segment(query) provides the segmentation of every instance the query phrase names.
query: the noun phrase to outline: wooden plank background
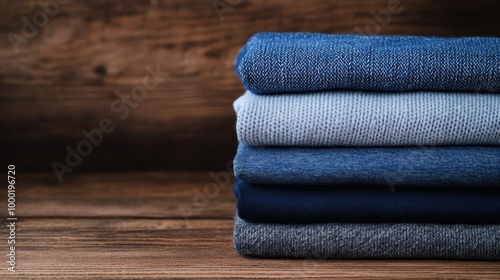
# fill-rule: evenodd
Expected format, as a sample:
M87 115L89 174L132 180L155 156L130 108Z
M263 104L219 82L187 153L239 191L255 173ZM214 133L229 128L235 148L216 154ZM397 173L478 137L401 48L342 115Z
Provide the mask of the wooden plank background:
M101 118L110 118L116 125L115 131L104 136L103 143L85 158L76 171L153 170L221 170L234 155L236 144L232 103L244 90L233 70L233 60L237 52L252 34L263 31L298 31L336 33L355 33L376 22L376 14L384 11L392 0L341 0L331 1L207 0L181 1L143 0L134 1L62 0L56 15L48 19L48 23L15 52L7 37L10 32L22 35L23 17L31 21L41 8L37 0L1 1L0 6L0 99L0 120L2 160L17 164L19 170L50 171L53 160L64 162L66 144L74 148L80 140L85 139L81 131L96 128ZM456 1L399 0L403 11L392 15L387 25L368 29L381 34L402 34L448 36L500 36L499 0ZM141 84L147 67L157 68L166 73L163 81L122 121L110 109L110 105L123 94L130 93L133 87Z

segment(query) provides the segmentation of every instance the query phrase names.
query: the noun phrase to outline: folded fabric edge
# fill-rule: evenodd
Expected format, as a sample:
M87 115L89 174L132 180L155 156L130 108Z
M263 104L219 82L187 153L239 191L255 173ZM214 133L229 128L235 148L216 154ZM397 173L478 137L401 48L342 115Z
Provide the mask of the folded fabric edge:
M268 146L250 146L239 142L234 161L234 173L235 177L248 183L261 184L308 185L367 185L393 187L441 187L452 188L459 187L482 188L500 188L500 147L492 146L446 146L424 147L406 146L384 147L290 147Z
M247 256L273 258L345 259L446 259L479 260L500 260L500 225L476 225L450 224L446 225L428 224L310 224L306 225L286 224L269 224L249 223L236 216L233 240L234 249L240 254Z

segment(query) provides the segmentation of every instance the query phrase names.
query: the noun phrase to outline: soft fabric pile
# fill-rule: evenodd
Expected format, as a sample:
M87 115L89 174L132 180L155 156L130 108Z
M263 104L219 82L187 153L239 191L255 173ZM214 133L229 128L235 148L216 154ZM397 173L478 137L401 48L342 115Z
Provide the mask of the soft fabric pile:
M237 213L234 232L234 247L240 254L261 257L320 258L431 258L500 260L500 114L500 38L449 38L394 36L334 35L297 33L261 33L253 36L238 54L235 68L247 92L234 102L237 119L236 127L239 145L234 162L234 169L237 180L233 190L237 200Z

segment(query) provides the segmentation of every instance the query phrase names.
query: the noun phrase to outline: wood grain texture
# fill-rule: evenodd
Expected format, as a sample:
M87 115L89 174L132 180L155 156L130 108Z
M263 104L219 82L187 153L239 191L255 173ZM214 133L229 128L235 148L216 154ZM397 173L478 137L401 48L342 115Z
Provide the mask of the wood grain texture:
M233 219L235 210L235 200L231 191L234 180L231 174L225 170L202 173L165 173L95 174L91 176L71 175L63 183L59 183L51 174L33 174L26 178L20 174L21 186L17 189L18 200L21 205L27 204L31 207L22 207L18 210L18 214L23 217L50 218L132 218L136 217L149 218L194 219L206 218Z
M215 181L208 173L116 173L104 174L74 175L59 185L55 183L52 174L25 174L18 176L18 214L17 244L18 270L14 277L1 268L0 279L21 279L141 279L174 278L207 279L223 278L232 279L299 279L314 278L319 279L336 278L373 279L377 278L396 279L498 279L500 275L500 262L409 260L301 260L249 258L236 255L232 246L234 199L229 188L221 189L219 195L211 198L209 204L186 220L182 212L172 211L181 203L190 203L195 195L193 188L203 192L203 186ZM5 201L1 199L0 209L5 209Z
M10 32L22 34L23 16L30 20L41 9L37 0L19 1L1 1L0 8L0 46L0 128L4 132L0 145L6 148L4 161L15 161L26 170L51 170L50 162L64 160L66 144L74 147L83 138L81 130L95 128L102 118L108 117L117 122L117 129L78 167L78 171L133 170L205 170L222 168L234 153L236 142L232 101L242 93L243 89L232 68L234 56L252 34L264 31L293 31L339 33L363 32L367 26L376 21L374 14L387 10L388 0L360 0L312 1L221 0L228 8L220 19L211 0L177 1L148 0L132 1L70 0L67 4L59 6L59 12L25 44L21 44L16 54L6 36ZM492 0L462 1L400 0L402 12L392 15L388 24L368 31L384 34L402 34L448 36L500 36L500 26L497 12L500 7L500 2ZM146 66L158 66L165 75L164 79L122 122L110 109L110 104L142 83Z

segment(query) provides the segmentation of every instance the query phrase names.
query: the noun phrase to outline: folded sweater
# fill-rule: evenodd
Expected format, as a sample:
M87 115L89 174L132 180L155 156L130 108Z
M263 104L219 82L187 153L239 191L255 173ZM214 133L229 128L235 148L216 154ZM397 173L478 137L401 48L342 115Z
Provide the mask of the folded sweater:
M449 146L427 147L279 147L257 147L240 144L234 160L234 172L236 177L248 183L265 184L308 185L364 185L394 187L493 187L500 188L500 147L484 146Z
M280 223L328 223L332 222L347 223L451 223L474 224L500 224L500 189L466 188L400 188L392 189L388 187L360 186L322 186L310 185L298 186L276 185L261 185L251 184L238 180L232 189L237 199L237 210L240 217L249 222Z
M428 145L500 145L500 94L484 94L433 92L383 93L355 92L342 91L302 94L289 94L264 96L253 94L247 91L244 95L237 99L234 104L237 117L237 136L240 143L256 146L405 146Z
M397 224L364 224L342 223L310 224L303 225L293 224L281 224L249 223L237 217L235 222L234 237L234 248L239 254L260 257L309 258L317 259L336 258L365 259L377 258L459 259L490 260L500 260L500 225L429 224L417 224L411 223Z
M262 33L252 36L238 55L235 64L235 69L246 89L256 93L306 92L345 89L376 91L410 91L421 90L444 91L471 91L500 92L500 38L475 37L449 38L406 36L335 35L306 33Z

